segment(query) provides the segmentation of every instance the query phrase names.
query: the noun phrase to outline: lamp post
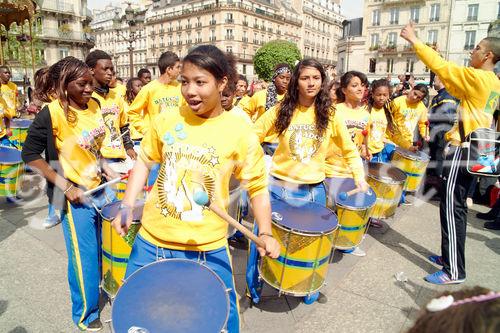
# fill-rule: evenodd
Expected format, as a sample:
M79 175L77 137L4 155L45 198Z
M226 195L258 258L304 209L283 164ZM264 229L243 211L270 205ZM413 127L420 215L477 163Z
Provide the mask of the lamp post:
M141 17L137 17L134 9L132 8L131 3L128 3L124 16L120 16L119 12L116 12L113 21L113 27L118 39L122 41L128 42L129 60L129 76L133 77L134 70L133 61L133 52L134 48L133 43L141 38L141 32L143 25L144 21ZM128 36L121 31L123 17L128 26Z

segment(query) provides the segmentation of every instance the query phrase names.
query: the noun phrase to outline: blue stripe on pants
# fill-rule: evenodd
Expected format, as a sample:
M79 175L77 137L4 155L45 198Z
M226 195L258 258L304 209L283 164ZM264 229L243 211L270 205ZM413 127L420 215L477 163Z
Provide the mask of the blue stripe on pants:
M223 247L215 250L206 252L190 251L173 250L165 248L160 248L147 241L139 235L137 235L132 250L127 267L125 278L127 279L132 273L144 266L160 259L187 259L196 261L205 259L204 263L216 273L223 281L226 287L231 290L229 295L230 297L230 312L227 327L229 333L239 333L239 316L238 303L236 295L229 252L227 247Z
M62 228L65 240L68 257L68 279L72 303L72 318L74 322L80 329L85 330L90 322L99 317L99 287L101 274L99 265L100 259L100 230L99 215L96 209L92 205L74 204L67 202L67 207L61 213ZM106 203L114 200L114 194L107 189L105 196L102 190L92 199L99 209Z

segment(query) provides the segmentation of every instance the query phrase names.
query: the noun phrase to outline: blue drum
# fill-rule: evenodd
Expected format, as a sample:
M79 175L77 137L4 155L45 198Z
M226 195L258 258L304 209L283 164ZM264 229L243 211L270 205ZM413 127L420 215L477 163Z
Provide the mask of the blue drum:
M171 333L202 332L209 332L218 333L225 329L229 314L230 302L228 293L223 282L214 271L202 264L194 261L183 259L168 259L158 261L143 267L132 274L125 282L118 292L112 306L112 327L114 333L124 333L137 332L146 333L167 332Z
M10 126L12 131L12 136L10 139L13 144L17 147L21 148L26 140L28 132L28 130L30 126L33 121L29 119L12 119L11 122Z
M273 236L281 245L280 256L276 259L265 257L261 259L260 274L264 281L282 293L297 296L307 296L315 293L323 286L327 274L330 255L334 242L334 233L337 227L337 218L334 212L324 206L311 202L304 203L300 205L292 205L280 200L271 201L272 209L272 230Z
M0 197L15 197L19 188L20 179L24 173L23 162L21 156L21 151L17 150L17 149L0 146Z

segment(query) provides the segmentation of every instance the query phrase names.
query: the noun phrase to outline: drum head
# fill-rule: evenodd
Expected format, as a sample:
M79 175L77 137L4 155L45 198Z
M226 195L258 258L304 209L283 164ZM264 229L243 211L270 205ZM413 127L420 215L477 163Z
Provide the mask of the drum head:
M397 152L401 155L409 159L419 161L427 161L430 159L428 154L424 153L426 152L420 151L414 152L400 148L401 147L396 147L396 152Z
M29 127L33 121L28 119L13 119L11 122L11 127L14 128L29 128Z
M127 174L128 172L131 168L129 164L125 162L115 162L111 163L108 163L108 166L115 172L121 174Z
M383 163L378 163L370 162L368 165L368 173L371 177L380 181L384 183L403 183L407 177L405 173L401 170L389 164Z
M0 164L17 164L22 163L21 152L21 151L14 148L12 148L0 146Z
M343 201L340 197L340 193L344 192L346 193L356 188L355 183L353 179L346 179L340 186L337 193L336 203L343 207L347 207L356 209L360 209L372 207L376 201L376 196L374 192L371 188L365 193L356 193L349 196Z
M127 333L133 327L145 329L149 332L168 332L172 333L181 332L221 332L226 325L229 313L229 297L223 282L210 268L190 260L176 259L169 259L156 262L145 266L134 273L128 278L118 292L112 306L112 324L114 333Z
M333 211L321 205L311 202L298 206L293 206L281 200L271 200L272 212L272 219L275 223L288 229L294 230L299 232L316 234L329 232L333 230L337 227L337 217Z
M119 211L119 207L122 201L115 201L104 206L101 212L102 217L108 221L112 221L117 215ZM144 201L138 201L134 203L133 216L133 221L136 222L140 221L142 217L142 214L144 206Z

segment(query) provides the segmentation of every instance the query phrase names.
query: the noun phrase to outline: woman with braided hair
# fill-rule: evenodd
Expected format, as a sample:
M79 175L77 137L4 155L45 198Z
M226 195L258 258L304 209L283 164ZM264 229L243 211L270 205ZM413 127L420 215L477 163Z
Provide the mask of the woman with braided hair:
M83 62L73 57L66 57L50 67L42 79L47 93L53 100L39 112L30 128L22 153L23 161L46 178L49 184L48 194L56 207L62 209L61 216L62 225L68 256L68 277L72 302L72 318L80 330L97 331L102 330L102 324L99 318L99 285L100 281L99 260L100 241L98 234L98 212L107 202L115 200L113 191L107 189L99 190L87 196L83 192L100 186L103 175L109 179L117 177L101 159L100 151L105 135L105 128L99 103L91 97L93 90L93 78L90 68ZM45 150L45 160L41 155Z

